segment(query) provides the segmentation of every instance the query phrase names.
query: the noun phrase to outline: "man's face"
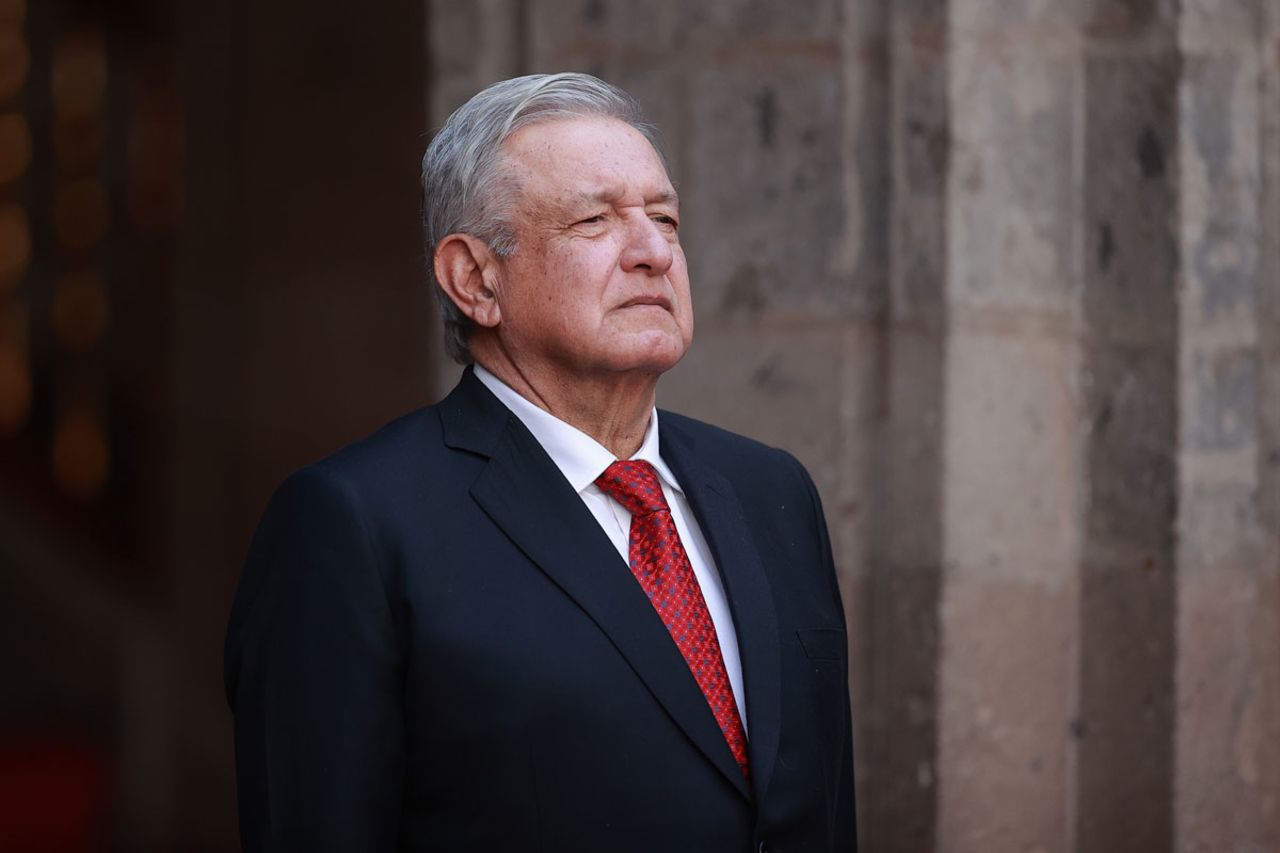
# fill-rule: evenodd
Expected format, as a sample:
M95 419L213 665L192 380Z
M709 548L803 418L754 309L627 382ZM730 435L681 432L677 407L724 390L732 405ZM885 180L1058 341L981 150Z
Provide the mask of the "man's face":
M693 319L686 262L678 238L678 202L666 171L648 140L624 122L602 118L574 118L534 124L515 132L504 145L505 164L519 188L511 216L518 249L498 264L500 279L496 294L502 317L495 333L515 365L523 371L538 370L568 382L620 373L663 373L682 357L692 339Z

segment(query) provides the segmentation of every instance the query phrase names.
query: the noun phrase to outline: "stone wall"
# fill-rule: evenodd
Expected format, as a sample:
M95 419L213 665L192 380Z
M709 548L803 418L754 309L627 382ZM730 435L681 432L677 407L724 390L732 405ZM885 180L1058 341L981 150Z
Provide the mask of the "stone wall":
M1280 122L1280 8L1271 0L726 0L692 4L666 0L482 0L428 5L429 113L434 128L476 89L499 78L532 71L589 70L631 90L658 124L681 196L699 326L693 351L662 385L661 403L793 450L811 469L825 499L851 624L861 834L867 851L1259 851L1280 849ZM455 370L440 361L436 384L447 387Z

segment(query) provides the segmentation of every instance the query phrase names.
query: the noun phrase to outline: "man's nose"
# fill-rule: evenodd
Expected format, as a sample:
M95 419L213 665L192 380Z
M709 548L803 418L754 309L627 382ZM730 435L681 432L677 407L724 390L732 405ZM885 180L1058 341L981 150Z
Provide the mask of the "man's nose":
M627 272L642 271L650 275L664 275L671 267L674 255L671 236L663 230L661 225L642 212L626 220L626 241L620 261L622 269Z

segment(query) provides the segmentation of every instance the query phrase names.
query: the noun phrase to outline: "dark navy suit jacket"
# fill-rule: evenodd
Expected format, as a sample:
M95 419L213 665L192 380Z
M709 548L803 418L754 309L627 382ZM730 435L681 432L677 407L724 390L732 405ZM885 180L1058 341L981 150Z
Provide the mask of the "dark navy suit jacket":
M856 845L844 619L822 509L803 467L786 453L669 412L660 414L660 450L682 485L722 574L741 650L753 780L745 782L687 665L639 586L597 522L529 432L468 370L452 395L291 476L272 499L255 535L233 608L226 650L226 688L234 713L242 841L249 851L543 851L549 853L852 851Z

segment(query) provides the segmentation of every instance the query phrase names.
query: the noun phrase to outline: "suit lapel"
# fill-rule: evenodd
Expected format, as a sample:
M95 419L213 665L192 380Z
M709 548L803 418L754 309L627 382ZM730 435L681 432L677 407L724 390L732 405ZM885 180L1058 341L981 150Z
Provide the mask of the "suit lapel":
M454 392L439 405L447 445L488 456L489 462L471 488L472 497L523 553L584 610L607 636L679 727L745 796L751 796L715 720L685 661L656 613L611 542L544 450L518 420L468 370Z
M735 626L743 673L753 785L758 795L766 791L776 761L781 721L781 662L777 618L770 586L741 506L730 482L699 459L689 438L660 419L661 454L679 480L712 551L725 586Z

